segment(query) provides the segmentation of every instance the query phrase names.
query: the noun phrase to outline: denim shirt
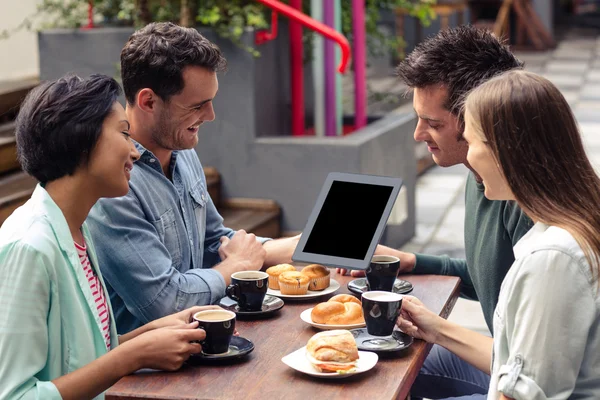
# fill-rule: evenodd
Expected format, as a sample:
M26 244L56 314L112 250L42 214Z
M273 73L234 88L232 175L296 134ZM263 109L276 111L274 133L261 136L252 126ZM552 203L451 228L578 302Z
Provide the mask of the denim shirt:
M537 223L516 245L514 249L516 260L503 282L494 318L494 353L488 399L499 399L501 393L517 400L575 399L600 399L600 303L597 277L592 272L582 249L570 233L558 227Z
M164 175L159 160L148 150L136 143L141 156L131 173L129 193L125 197L101 199L89 214L88 223L95 242L101 270L107 283L119 333L126 333L150 321L195 305L213 304L225 295L225 282L220 273L210 268L221 261L218 252L221 236L233 237L234 231L224 226L223 221L207 191L206 180L198 156L194 150L173 151L171 162L172 182Z

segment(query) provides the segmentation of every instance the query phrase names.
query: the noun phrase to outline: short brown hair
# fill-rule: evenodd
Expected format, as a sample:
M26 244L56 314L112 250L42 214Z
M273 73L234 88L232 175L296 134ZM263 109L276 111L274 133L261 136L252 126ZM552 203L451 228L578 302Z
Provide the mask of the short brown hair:
M440 85L446 87L448 91L448 97L445 107L462 120L462 109L464 98L469 91L491 78L505 71L522 68L524 64L512 54L507 46L489 31L469 26L460 26L456 28L442 31L419 44L397 67L397 75L408 87L421 89L433 85Z
M163 100L168 101L171 96L181 92L184 86L182 72L186 66L200 66L215 72L225 71L227 65L226 60L218 47L203 36L196 29L179 26L169 22L164 23L152 23L132 34L121 52L121 72L123 87L128 104L134 104L136 95L141 89L150 88Z

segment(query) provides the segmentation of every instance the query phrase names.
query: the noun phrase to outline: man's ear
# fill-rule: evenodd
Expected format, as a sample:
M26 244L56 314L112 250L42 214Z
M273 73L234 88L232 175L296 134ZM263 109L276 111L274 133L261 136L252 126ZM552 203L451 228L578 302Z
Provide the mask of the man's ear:
M137 107L146 112L153 113L156 109L156 103L159 98L153 91L153 90L148 88L144 88L137 93L136 99Z

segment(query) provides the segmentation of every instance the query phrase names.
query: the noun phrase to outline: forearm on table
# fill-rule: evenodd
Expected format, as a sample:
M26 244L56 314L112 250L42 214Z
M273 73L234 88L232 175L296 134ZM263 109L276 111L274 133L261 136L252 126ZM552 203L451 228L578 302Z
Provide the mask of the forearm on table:
M450 321L444 320L438 333L436 343L444 347L465 361L489 375L492 358L493 339L463 327Z
M136 354L128 348L120 346L81 368L60 377L52 381L60 393L63 400L76 399L93 398L106 390L124 376L128 375L140 368Z
M292 256L299 241L300 235L297 236L272 240L264 242L263 247L267 254L264 263L263 268L267 268L274 265L285 263L292 263Z
M405 252L382 245L378 245L375 251L374 255L389 255L397 257L400 259L400 271L404 273L410 273L414 269L416 262L416 258L415 254Z

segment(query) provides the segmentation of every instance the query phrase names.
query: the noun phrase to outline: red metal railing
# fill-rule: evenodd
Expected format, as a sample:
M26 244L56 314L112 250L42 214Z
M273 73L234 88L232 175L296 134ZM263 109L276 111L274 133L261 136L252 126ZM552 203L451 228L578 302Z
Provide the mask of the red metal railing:
M341 33L318 21L313 19L300 11L276 0L255 0L258 2L295 21L338 43L341 49L341 60L337 70L341 73L344 73L350 60L351 49L348 41Z
M285 15L291 20L290 27L291 83L292 111L292 136L303 136L305 132L304 111L303 54L301 24L306 27L338 43L341 49L341 60L337 70L341 73L345 72L350 59L350 46L348 41L341 33L301 12L301 0L290 0L290 6L275 0L256 0L260 3L272 9L272 24L271 31L258 31L255 40L257 44L274 39L277 35L277 14Z

